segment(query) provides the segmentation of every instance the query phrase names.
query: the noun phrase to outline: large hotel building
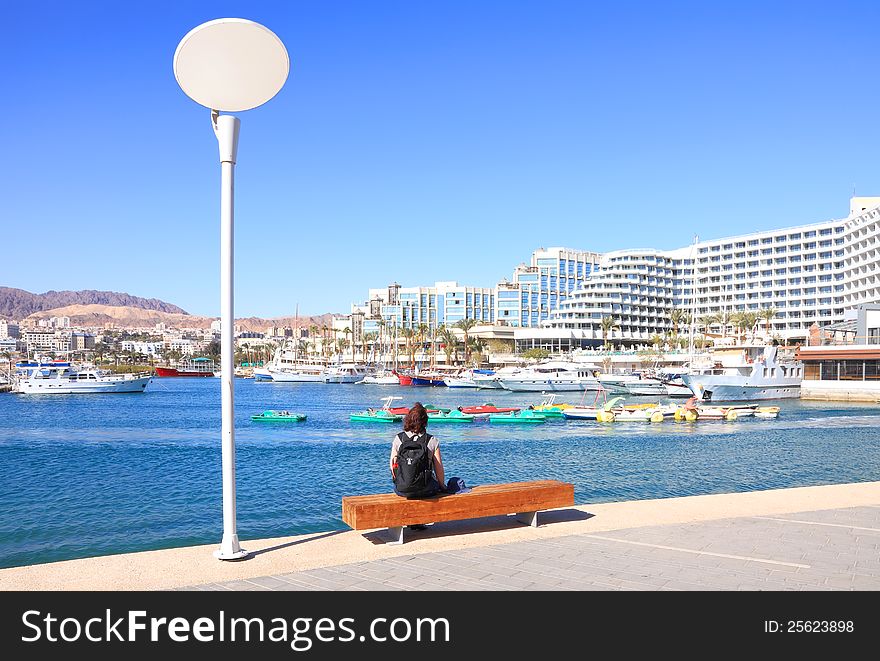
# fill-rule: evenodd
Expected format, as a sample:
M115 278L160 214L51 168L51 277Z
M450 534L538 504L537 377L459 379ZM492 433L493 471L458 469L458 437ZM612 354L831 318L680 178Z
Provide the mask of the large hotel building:
M624 250L603 254L591 277L559 306L542 325L546 331L565 331L572 344L587 346L602 338L601 318L612 315L619 326L613 337L618 343L639 343L672 330L670 312L676 308L693 311L695 317L773 308L778 312L769 324L773 334L786 341L806 340L812 325L824 326L844 321L846 313L862 304L880 302L878 283L878 242L880 218L880 198L852 198L849 216L842 219L700 242L673 251L645 250Z
M784 341L806 341L812 325L827 326L848 320L862 304L880 303L880 244L880 197L853 197L846 218L701 242L674 250L628 249L603 254L559 248L541 248L532 255L532 263L515 268L513 281L502 281L494 289L466 288L453 283L440 283L432 289L400 290L400 301L381 290L371 290L374 317L405 326L420 322L432 325L462 318L460 314L449 314L448 293L452 289L454 301L468 304L455 310L479 321L514 327L518 347L539 346L561 349L594 346L602 342L601 318L611 316L617 324L611 338L618 344L643 344L674 329L670 314L676 308L693 314L698 319L711 315L774 308L777 313L770 323L773 335ZM403 292L413 299L415 309L405 310ZM433 295L438 305L430 305Z

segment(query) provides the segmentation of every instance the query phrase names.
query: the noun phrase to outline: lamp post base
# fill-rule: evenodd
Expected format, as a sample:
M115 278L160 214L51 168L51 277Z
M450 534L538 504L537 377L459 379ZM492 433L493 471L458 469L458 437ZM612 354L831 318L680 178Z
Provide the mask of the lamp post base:
M237 534L223 536L220 548L213 552L214 557L220 560L238 560L243 559L249 556L249 552L240 547Z
M231 560L240 560L248 557L250 553L244 549L240 549L237 551L229 552L222 549L218 549L212 553L216 559L228 561Z

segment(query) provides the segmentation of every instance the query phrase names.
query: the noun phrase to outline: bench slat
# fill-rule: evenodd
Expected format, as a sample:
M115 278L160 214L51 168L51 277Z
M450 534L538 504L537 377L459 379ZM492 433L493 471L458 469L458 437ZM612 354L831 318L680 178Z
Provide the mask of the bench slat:
M553 480L477 486L469 493L448 495L444 494L432 498L408 500L395 494L384 494L342 497L342 520L355 530L402 526L420 523L457 520L522 512L538 511L574 505L574 488L572 484Z

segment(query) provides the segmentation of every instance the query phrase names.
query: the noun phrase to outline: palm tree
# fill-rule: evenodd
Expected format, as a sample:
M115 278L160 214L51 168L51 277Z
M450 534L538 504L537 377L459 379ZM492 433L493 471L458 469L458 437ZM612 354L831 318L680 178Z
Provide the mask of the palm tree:
M328 340L329 328L327 325L322 325L321 329L322 333L322 352L325 358L329 358L329 354L330 344Z
M410 328L402 328L400 335L405 339L405 351L410 357L410 364L411 368L415 368L415 353L413 345L414 331Z
M364 334L364 338L363 355L365 363L367 359L367 351L368 345L374 345L375 342L379 335L375 332L368 332Z
M612 316L603 316L600 323L603 335L603 343L606 350L609 350L608 333L619 327L617 320Z
M378 333L378 337L380 348L380 354L384 362L385 334L386 323L383 319L379 319L378 324L377 323L379 329Z
M4 350L0 356L2 356L3 360L7 365L8 376L11 377L13 371L12 368L12 354L9 350Z
M350 327L345 327L342 331L342 332L345 336L345 338L347 341L349 337L352 333L352 329L351 331ZM352 362L354 362L354 349L352 344ZM346 342L346 346L350 345L348 344L350 343Z
M457 354L458 340L454 332L449 328L445 326L440 327L438 335L443 345L443 349L446 356L446 361L447 365L452 364L452 357L453 353Z
M459 329L463 331L463 342L465 350L465 363L469 362L470 357L469 353L470 349L469 338L469 331L478 324L478 320L466 318L456 323L455 326Z
M744 323L743 316L743 312L738 311L732 313L728 315L728 319L729 323L733 326L737 340L738 341L740 340L742 335L741 330Z
M753 340L754 340L755 330L757 323L761 317L761 313L756 311L746 311L741 313L740 320L744 331L750 332Z
M779 311L777 308L771 306L758 311L758 320L762 319L766 320L765 325L765 330L769 338L771 330L770 325L772 320L778 315Z
M429 330L428 326L423 323L417 327L416 331L416 335L419 347L424 355L424 345L427 339Z
M722 338L726 338L727 326L733 322L733 315L726 310L724 310L717 314L718 322L721 326L721 330Z
M483 339L478 337L470 338L469 347L472 356L476 356L479 358L474 361L477 367L481 361L480 359L487 346Z
M702 316L698 321L699 326L700 326L704 334L708 333L711 326L719 322L719 316L716 314L710 314Z
M678 328L680 324L684 323L685 317L687 316L687 312L683 309L679 308L673 308L669 313L669 318L673 328L673 333L676 337L678 334Z

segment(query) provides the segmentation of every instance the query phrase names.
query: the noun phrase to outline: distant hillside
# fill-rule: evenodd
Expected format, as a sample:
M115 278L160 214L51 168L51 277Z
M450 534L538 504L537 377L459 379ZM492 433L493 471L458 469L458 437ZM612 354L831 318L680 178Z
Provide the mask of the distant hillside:
M182 315L188 315L186 311L176 306L157 299L148 299L117 292L88 290L78 291L49 291L42 294L35 294L20 289L0 287L0 318L16 320L23 319L35 313L46 311L73 305L97 305L132 308Z
M333 314L329 313L313 316L287 317L271 318L271 319L255 317L238 318L235 323L247 330L258 332L265 332L266 328L271 325L282 327L298 328L308 330L310 326L315 326L332 325Z
M89 304L87 305L70 305L36 312L25 318L33 320L46 319L53 317L69 317L73 326L88 327L101 327L111 323L117 327L149 327L161 322L174 327L197 328L208 328L213 319L186 314L165 312L134 307Z
M72 325L84 327L100 327L111 323L118 327L149 327L161 322L171 327L184 328L208 328L216 318L191 315L184 313L172 313L131 307L90 304L88 305L72 305L36 312L26 317L32 319L43 319L62 316L69 317ZM255 317L236 319L236 324L249 331L264 333L269 325L294 328L298 323L300 328L308 329L312 325L320 326L331 323L332 313L322 315L301 317L297 320L292 317L270 319Z

